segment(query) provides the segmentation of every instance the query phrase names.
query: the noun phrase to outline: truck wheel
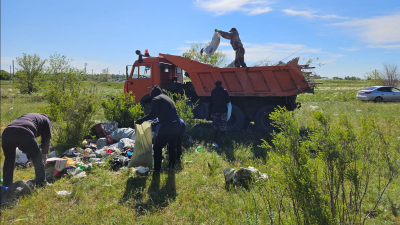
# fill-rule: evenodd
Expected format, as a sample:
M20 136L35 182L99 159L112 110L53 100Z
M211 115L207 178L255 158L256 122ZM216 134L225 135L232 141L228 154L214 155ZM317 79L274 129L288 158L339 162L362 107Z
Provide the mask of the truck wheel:
M237 106L232 104L232 112L231 117L227 123L227 130L230 131L237 131L243 129L246 124L246 119L245 114L243 110Z
M261 107L257 112L255 118L255 122L257 129L266 131L271 132L276 128L271 125L272 120L269 118L269 114L274 111L277 106L273 105L268 105Z

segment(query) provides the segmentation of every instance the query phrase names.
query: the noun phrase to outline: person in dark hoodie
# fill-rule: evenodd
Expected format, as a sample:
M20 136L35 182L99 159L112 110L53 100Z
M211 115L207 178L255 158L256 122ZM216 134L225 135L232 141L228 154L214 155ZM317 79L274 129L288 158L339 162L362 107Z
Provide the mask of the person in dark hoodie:
M174 103L171 98L161 92L163 91L157 86L154 86L151 93L152 102L151 103L151 110L149 114L139 119L134 123L141 124L145 121L152 120L158 118L160 126L153 148L154 154L154 169L157 173L161 170L162 154L162 148L169 144L169 167L172 168L176 165L177 156L176 147L181 126L180 120Z
M9 187L13 182L13 176L16 154L16 148L18 147L21 151L27 155L28 159L31 159L35 169L35 180L32 182L40 187L47 184L45 175L44 158L47 155L49 148L51 136L51 120L49 116L45 114L33 113L22 115L22 116L11 122L2 133L2 146L5 158L3 170L3 187ZM40 151L36 138L40 136L41 138L41 145L42 151Z
M246 67L246 62L245 64L244 59L245 49L244 51L243 45L239 37L239 34L235 27L233 28L228 32L221 31L216 29L215 31L219 33L223 38L228 39L230 40L230 44L231 44L235 52L235 67Z
M218 81L215 82L216 87L212 90L211 95L211 104L213 123L213 127L214 135L217 137L220 133L223 137L225 135L227 124L227 114L228 110L227 103L231 102L230 101L230 98L228 94L227 90L222 87L222 82L218 80Z

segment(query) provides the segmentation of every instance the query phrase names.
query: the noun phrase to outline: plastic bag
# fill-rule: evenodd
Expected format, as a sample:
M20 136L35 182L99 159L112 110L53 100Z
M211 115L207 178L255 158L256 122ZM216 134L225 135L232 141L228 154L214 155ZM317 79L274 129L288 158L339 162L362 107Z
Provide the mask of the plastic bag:
M151 128L151 124L148 122L143 122L141 125L135 124L135 149L132 155L132 156L131 160L127 167L136 167L140 166L152 168L152 143Z
M224 68L234 68L235 66L235 61L233 61Z
M211 41L210 45L209 45L205 48L204 49L206 53L209 57L212 57L213 53L214 54L218 47L220 43L220 34L218 32L214 32L214 34Z
M98 149L100 149L107 145L108 144L106 138L99 138L96 143Z
M122 149L123 148L129 146L133 146L134 148L135 144L134 140L132 140L128 138L122 138L119 142L118 144L118 148Z
M231 116L232 110L232 105L230 101L229 103L227 103L228 112L227 113L227 120L228 122Z
M134 129L130 128L119 128L121 129L116 129L115 131L111 133L109 137L115 141L118 141L123 138L127 138L131 137L131 136L135 131Z
M100 125L102 126L104 131L105 131L106 135L110 134L118 128L118 122L112 121L108 122L105 122Z
M27 155L20 150L19 149L17 146L16 151L15 163L19 164L26 165L26 164L28 161Z

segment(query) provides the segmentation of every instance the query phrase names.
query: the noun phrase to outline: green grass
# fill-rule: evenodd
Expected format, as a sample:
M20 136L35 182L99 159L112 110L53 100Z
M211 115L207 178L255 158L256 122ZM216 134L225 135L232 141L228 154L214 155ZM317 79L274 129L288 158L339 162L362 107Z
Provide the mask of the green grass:
M249 189L241 188L225 188L223 169L227 167L235 168L252 166L269 175L278 168L268 157L266 150L259 147L262 139L271 140L270 134L256 131L253 123L244 131L229 133L226 138L216 140L224 147L216 149L210 145L216 139L212 135L210 123L200 122L185 138L192 136L194 143L184 142L183 169L174 173L163 172L160 177L150 176L141 177L134 174L130 170L110 171L108 167L97 168L86 177L81 179L63 178L55 181L53 185L39 190L19 200L17 205L7 207L1 210L1 220L8 224L48 224L52 223L67 224L237 224L269 224L272 216L275 220L275 224L279 224L276 211L279 205L273 193L266 192L273 184L271 180L254 184ZM302 108L294 115L301 120L301 125L308 126L311 122L310 114L319 109L336 121L341 114L346 114L353 125L357 128L363 116L376 118L379 124L386 129L389 134L400 136L400 103L386 103L378 104L354 100L357 90L370 85L363 81L338 81L324 80L314 95L304 94L298 96L298 101L302 103ZM40 95L24 96L12 91L4 95L3 89L14 89L8 84L1 83L2 94L1 109L1 125L3 126L19 116L46 104ZM398 176L385 193L375 215L367 221L367 224L400 224L400 180ZM120 92L123 88L123 83L112 84L102 83L95 86L100 90L99 97ZM34 178L33 168L15 170L14 181L20 180L26 176ZM368 195L365 203L370 209L377 197ZM63 190L72 191L70 196L58 196L54 190ZM193 151L199 144L206 146L206 150L198 152ZM266 198L270 196L272 213ZM103 120L103 115L99 112L98 119ZM2 153L0 161L3 162ZM280 192L279 187L275 187Z

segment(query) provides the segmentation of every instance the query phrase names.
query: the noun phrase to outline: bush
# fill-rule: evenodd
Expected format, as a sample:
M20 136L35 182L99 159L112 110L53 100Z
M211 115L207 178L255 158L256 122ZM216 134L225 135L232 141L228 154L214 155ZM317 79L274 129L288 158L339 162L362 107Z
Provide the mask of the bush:
M97 111L98 107L97 90L95 87L85 88L82 79L84 76L84 71L73 68L68 68L62 73L63 79L59 82L49 82L44 87L44 96L49 105L41 110L52 118L53 132L53 144L57 153L61 153L67 149L79 145L83 139L85 135L90 134L92 125L94 124L93 118Z
M173 93L167 91L167 95L174 101L176 109L178 114L184 121L186 125L186 130L188 131L195 125L195 121L193 111L196 106L197 106L197 103L193 104L188 103L190 100L185 94Z
M135 102L135 98L132 93L126 94L122 93L118 95L112 100L111 98L104 99L101 101L101 105L104 110L104 115L106 119L110 121L114 121L118 122L118 127L134 127L134 121L140 118L144 115L143 107L139 104Z
M306 128L307 132L301 132L297 121L292 112L281 110L272 113L271 118L281 132L273 134L273 147L264 141L263 147L272 150L269 156L270 167L276 167L271 172L271 186L277 186L282 188L276 197L280 202L283 210L287 209L289 223L308 224L360 224L370 217L370 213L375 211L387 188L399 174L400 167L397 161L400 156L399 145L395 138L384 132L384 129L378 126L373 119L364 118L360 129L354 128L346 115L342 115L339 121L335 122L319 111L312 114L313 120L312 126ZM286 200L282 201L283 195L287 195L289 204L283 205Z
M60 154L67 149L79 145L83 139L85 135L90 134L91 128L94 123L92 119L97 110L96 89L90 89L82 88L82 89L71 91L72 90L62 91L54 89L45 92L45 98L49 101L49 106L43 109L45 113L49 115L52 119L54 138L53 140L56 152Z

